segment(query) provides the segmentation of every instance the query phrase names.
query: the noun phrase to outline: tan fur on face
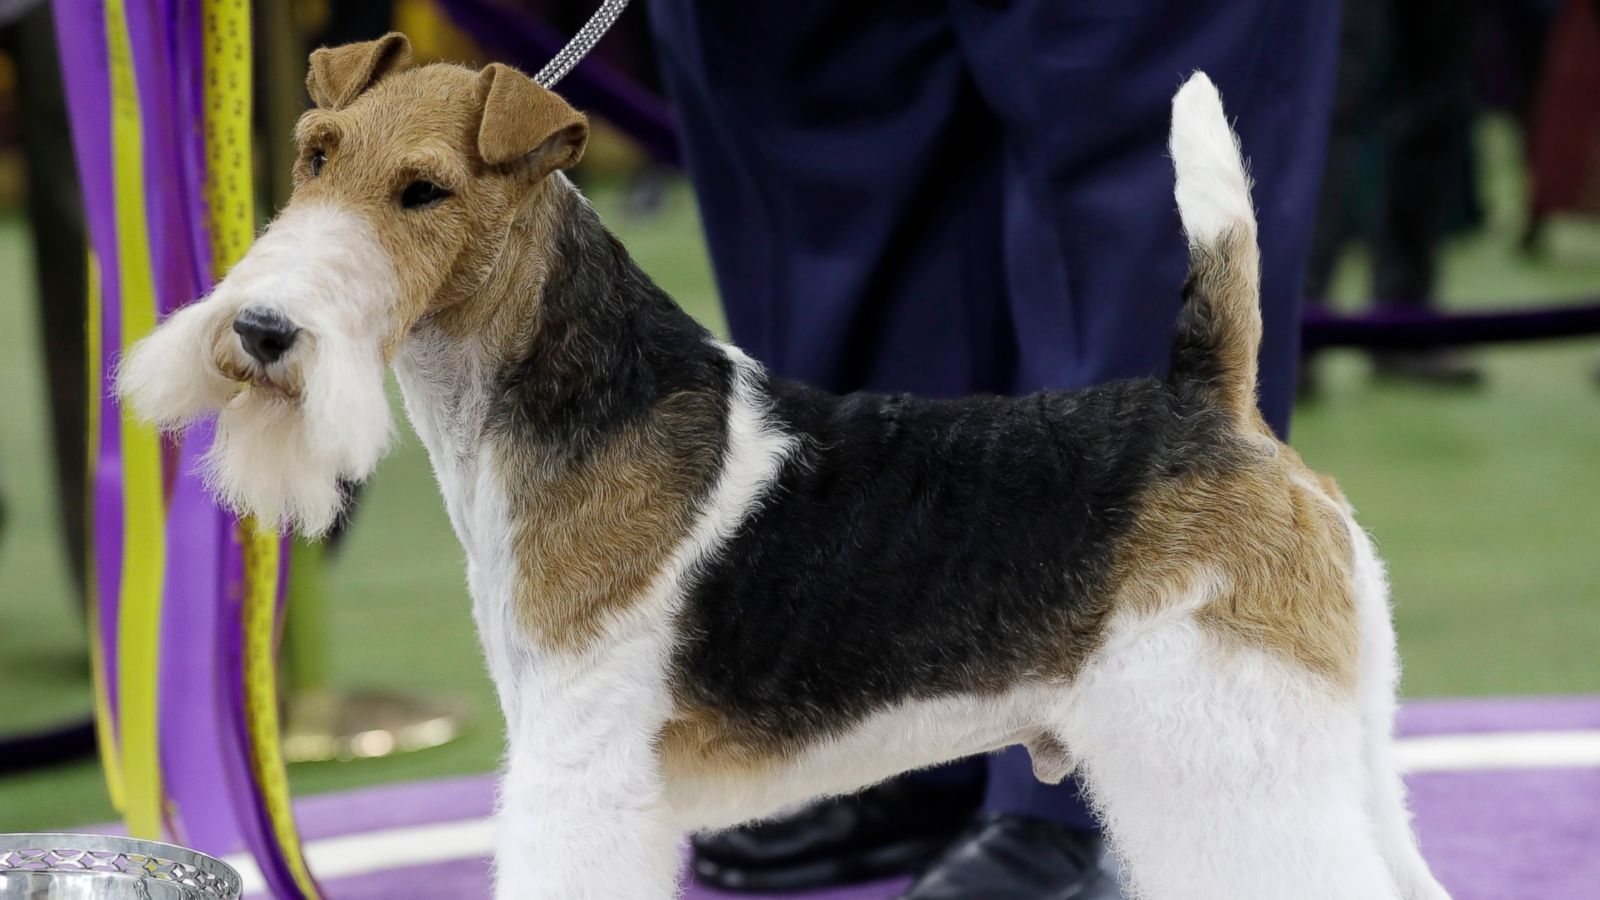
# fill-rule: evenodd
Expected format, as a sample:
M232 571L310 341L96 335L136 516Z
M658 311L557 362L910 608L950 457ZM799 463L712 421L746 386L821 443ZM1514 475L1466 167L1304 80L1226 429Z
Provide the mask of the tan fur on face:
M550 172L577 163L587 136L587 120L557 96L510 67L495 64L479 72L446 63L411 68L408 45L401 35L314 53L308 83L321 108L307 112L295 129L301 155L295 174L296 189L291 204L330 203L365 217L394 262L401 289L381 340L388 356L421 316L444 313L473 300L488 309L487 282L514 242L518 253L538 253L545 233L525 226L542 222ZM399 200L404 189L416 180L433 182L451 193L444 201L426 209L404 209ZM312 176L310 158L318 152L327 158L320 174ZM527 274L519 261L516 274Z
M480 173L473 158L479 115L476 73L453 66L431 66L394 73L369 87L354 104L339 110L314 110L306 114L296 131L303 150L293 203L329 202L365 217L395 264L401 288L382 343L391 350L423 314L473 294L487 275L510 224L522 197L492 173ZM433 181L455 194L432 209L403 209L399 197L409 183L419 180ZM308 158L318 150L327 156L321 174L312 178Z
M501 165L537 152L542 158L532 162L547 169L564 169L576 163L584 151L587 135L587 119L550 91L539 86L511 67L496 63L485 68L480 77L480 91L485 97L477 147L481 158L490 165Z
M1267 650L1323 675L1345 689L1355 686L1360 639L1353 587L1353 549L1341 510L1343 499L1323 485L1332 481L1309 471L1294 451L1282 445L1224 473L1204 473L1154 486L1144 499L1134 530L1120 552L1113 577L1117 608L1148 614L1159 611L1175 592L1208 571L1222 577L1222 593L1197 612L1200 623L1228 642Z
M497 257L482 280L478 297L443 306L431 315L431 323L455 341L476 343L491 357L507 359L524 350L532 324L540 317L539 292L551 272L553 237L561 217L577 199L571 191L545 182L535 186L517 218L510 225L505 249Z
M378 40L344 45L336 48L320 48L310 55L306 90L318 106L327 109L339 109L345 107L370 85L387 74L410 67L411 51L410 40L398 32L391 32Z

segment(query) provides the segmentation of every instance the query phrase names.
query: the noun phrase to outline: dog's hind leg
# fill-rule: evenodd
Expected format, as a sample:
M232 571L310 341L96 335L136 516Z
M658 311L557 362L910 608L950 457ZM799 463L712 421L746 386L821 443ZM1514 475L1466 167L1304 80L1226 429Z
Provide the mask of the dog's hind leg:
M1419 850L1406 801L1406 791L1393 750L1393 731L1399 683L1399 663L1384 572L1367 536L1351 521L1358 616L1362 634L1360 702L1368 781L1368 803L1379 844L1404 900L1449 900L1449 894L1437 881Z
M1137 897L1148 900L1392 900L1400 896L1373 834L1367 803L1367 776L1357 704L1312 674L1260 651L1224 644L1184 614L1162 623L1131 627L1112 637L1082 674L1063 710L1061 732L1079 761L1090 793Z
M1389 726L1385 723L1380 729L1370 727L1365 736L1368 743L1368 786L1370 811L1377 833L1377 840L1399 888L1399 896L1407 900L1451 900L1448 891L1438 882L1421 853L1411 825L1411 817L1406 804L1406 790L1394 760Z

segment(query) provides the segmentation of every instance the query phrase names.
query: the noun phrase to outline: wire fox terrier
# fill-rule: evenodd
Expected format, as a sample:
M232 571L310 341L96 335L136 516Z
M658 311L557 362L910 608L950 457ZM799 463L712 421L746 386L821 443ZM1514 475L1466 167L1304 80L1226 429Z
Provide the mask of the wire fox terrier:
M588 123L564 101L508 66L411 65L407 39L394 35L312 54L293 200L209 297L174 314L125 359L118 388L140 413L170 429L218 413L207 473L214 492L234 509L312 536L327 530L342 506L340 482L370 476L392 435L384 371L393 367L467 557L472 608L509 731L496 851L498 897L625 900L675 896L684 833L746 822L814 797L850 792L898 773L1022 743L1046 782L1080 771L1137 895L1160 900L1437 900L1447 897L1418 852L1390 744L1398 670L1383 568L1340 491L1272 437L1256 409L1258 254L1249 179L1214 85L1198 73L1174 97L1170 147L1191 261L1169 375L1018 398L832 395L771 376L737 349L717 341L647 278L561 172L582 156Z

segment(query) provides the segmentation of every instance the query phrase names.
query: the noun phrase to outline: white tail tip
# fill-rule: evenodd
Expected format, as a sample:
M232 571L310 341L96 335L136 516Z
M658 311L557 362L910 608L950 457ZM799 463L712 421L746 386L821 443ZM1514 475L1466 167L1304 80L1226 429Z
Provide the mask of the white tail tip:
M1184 229L1191 244L1208 244L1227 231L1241 229L1253 232L1255 220L1250 194L1250 184L1237 138L1228 123L1218 90L1205 73L1196 71L1173 97L1169 150L1174 163L1176 178L1175 194Z

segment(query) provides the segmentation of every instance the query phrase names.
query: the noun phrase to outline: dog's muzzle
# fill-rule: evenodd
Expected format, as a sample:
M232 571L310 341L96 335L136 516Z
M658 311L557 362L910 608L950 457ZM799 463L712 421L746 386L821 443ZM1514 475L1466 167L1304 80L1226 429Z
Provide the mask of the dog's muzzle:
M250 307L241 311L235 318L232 325L234 332L238 334L244 350L259 363L264 366L277 362L294 345L300 329L278 312L257 307Z

